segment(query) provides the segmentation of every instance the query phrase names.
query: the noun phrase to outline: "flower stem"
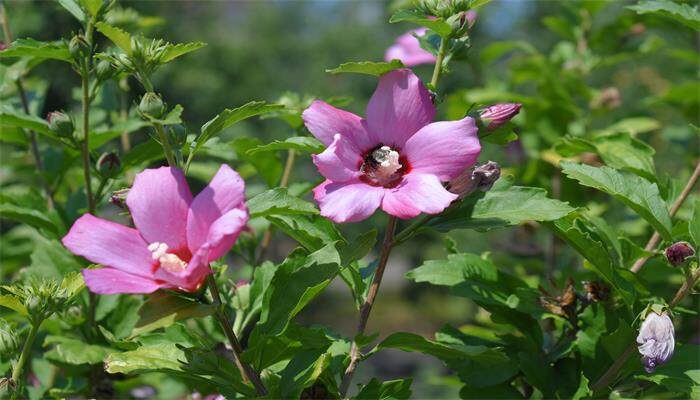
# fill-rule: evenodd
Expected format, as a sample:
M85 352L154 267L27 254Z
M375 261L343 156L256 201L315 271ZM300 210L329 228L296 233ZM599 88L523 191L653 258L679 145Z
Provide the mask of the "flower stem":
M224 311L219 291L213 275L207 276L207 283L216 308L215 317L226 335L231 345L235 362L240 372L244 382L252 382L258 395L263 396L267 395L267 391L259 375L252 367L241 360L241 356L243 349L231 327L231 325Z
M633 342L615 361L611 366L598 380L591 388L594 392L608 386L612 380L616 377L620 369L634 352L637 343ZM688 294L698 281L700 278L700 269L698 267L692 275L688 276L682 285L678 290L669 304L670 309L674 307Z
M445 38L441 38L440 44L439 48L431 81L430 83L432 87L432 91L437 89L437 85L441 75L443 61L447 51L447 46L448 40Z
M395 216L390 216L388 222L379 260L367 297L360 310L360 317L358 325L356 337L364 334L369 316L377 295L389 256L394 245L394 233L397 220ZM354 374L361 357L360 350L356 342L353 341L350 352L350 362L345 372L341 383L340 390L341 398L345 398Z
M12 398L16 398L16 394L21 388L20 382L25 364L31 352L31 348L35 339L40 325L42 321L38 321L35 323L31 324L30 330L28 335L23 346L20 356L13 370L11 378L12 382L16 385L16 390L13 394Z
M155 123L154 128L157 134L163 148L165 156L170 167L177 167L177 164L172 147L169 142L168 138L161 124Z
M673 218L689 195L700 177L700 160L699 160L694 171L683 190L672 206L669 212L670 217ZM660 235L656 230L646 245L644 249L647 252L651 252L655 250L661 239ZM646 256L639 259L638 258L629 270L635 273L638 272L651 257L652 256Z
M53 209L54 207L53 193L43 173L45 169L41 155L38 147L37 134L32 130L27 130L32 155L40 177L40 183L47 197L47 204L49 209ZM4 2L0 1L0 10L2 21L4 38L6 43L9 45L13 41L11 32L9 26L9 20ZM25 114L30 115L29 103L23 85L21 76L18 76L15 83L21 102Z

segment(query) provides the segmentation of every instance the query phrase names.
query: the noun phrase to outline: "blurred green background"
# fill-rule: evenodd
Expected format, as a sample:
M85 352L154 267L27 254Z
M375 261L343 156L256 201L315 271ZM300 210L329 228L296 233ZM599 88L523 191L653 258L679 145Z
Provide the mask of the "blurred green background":
M440 90L446 96L439 108L439 118L459 118L472 106L501 101L522 101L525 110L514 120L522 139L505 147L486 145L480 161L495 160L520 183L546 188L553 195L578 206L588 204L593 213L601 215L643 244L650 234L647 227L600 193L586 192L561 177L554 166L561 156L554 148L564 135L584 136L619 123L657 150L655 158L659 181L682 182L688 175L688 165L699 153L698 137L688 124L700 125L700 86L698 82L698 37L671 20L636 15L625 1L591 2L506 0L493 2L481 8L471 35L473 47L465 59L453 62ZM330 75L324 71L347 61L382 60L384 52L397 36L413 26L386 23L396 4L379 1L128 1L119 3L147 17L128 29L174 42L204 41L208 46L163 67L154 77L154 85L168 103L184 105L184 120L192 133L221 110L259 99L275 102L285 91L322 97L349 97L353 100L343 107L361 114L377 82L373 77L352 74ZM410 284L402 275L427 259L444 257L446 245L436 236L425 235L394 252L367 330L384 336L399 329L430 336L445 323L487 330L487 318L468 300L450 295L446 289ZM581 268L581 261L538 224L484 233L463 231L450 234L460 251L493 253L494 261L536 284L549 285L549 278L560 283ZM455 397L461 385L447 376L440 362L420 355L386 350L359 368L357 383L376 375L385 380L414 375L414 398ZM14 36L48 40L70 37L79 27L76 21L55 3L47 1L5 1ZM208 157L198 157L191 172L204 183L220 161L245 170L229 142L234 137L249 136L267 142L294 134L287 124L277 120L256 120L231 128ZM304 324L326 324L342 334L352 335L357 317L349 291L340 279L299 317ZM27 77L29 87L45 87L46 95L37 114L74 107L79 78L63 63L44 63ZM308 157L300 156L291 177L291 182L312 182L320 179ZM13 249L11 259L3 252L4 275L30 258L31 248ZM296 244L278 232L268 256L280 261ZM678 274L654 260L644 272L644 279L665 283L667 274ZM384 216L378 214L368 222L343 227L349 237L385 224ZM235 258L228 262L237 278L248 278L251 269ZM130 82L126 104L133 104L142 95L136 82ZM250 194L263 190L265 181L253 175L247 181ZM18 148L3 142L0 154L5 160L17 157ZM419 66L414 71L427 80L433 66ZM146 140L147 132L132 133L133 144ZM693 331L678 332L686 340L692 340ZM285 154L279 153L279 164L284 162Z

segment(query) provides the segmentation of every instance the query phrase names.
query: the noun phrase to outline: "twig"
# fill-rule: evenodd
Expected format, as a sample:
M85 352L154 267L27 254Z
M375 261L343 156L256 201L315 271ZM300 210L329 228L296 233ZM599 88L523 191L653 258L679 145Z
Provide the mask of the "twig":
M700 159L694 171L680 195L674 203L669 211L670 218L673 218L691 192L693 187L700 176ZM647 252L651 252L655 250L661 239L660 235L656 230L646 245L644 249ZM651 257L652 256L646 256L639 259L638 258L629 270L635 273L638 272Z
M394 245L394 233L397 221L396 217L390 216L387 226L381 253L378 265L366 299L361 308L356 337L364 334L367 322L377 295L389 256ZM350 352L350 362L345 372L341 383L340 390L341 398L345 398L354 374L358 363L361 357L359 346L353 341Z

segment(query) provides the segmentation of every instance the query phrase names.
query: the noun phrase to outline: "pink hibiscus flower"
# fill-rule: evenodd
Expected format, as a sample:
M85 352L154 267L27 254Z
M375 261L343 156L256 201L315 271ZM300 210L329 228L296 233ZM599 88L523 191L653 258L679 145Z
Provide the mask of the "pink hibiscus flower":
M151 293L159 289L196 290L211 271L209 267L210 262L223 256L233 245L248 219L248 212L245 206L244 183L239 174L226 165L222 165L207 187L198 194L194 200L181 169L166 167L145 170L136 176L133 186L127 196L126 203L131 213L136 229L125 226L87 214L77 220L62 241L65 247L75 254L82 256L92 262L103 265L101 269L86 269L82 271L87 286L92 292L100 294L131 293Z
M481 150L474 119L469 117L456 121L432 122L436 111L428 91L419 78L406 68L383 75L367 107L367 119L333 107L322 101L316 100L301 114L305 124L311 133L328 147L323 153L313 156L314 162L326 181L314 189L315 198L320 206L322 215L338 223L362 220L372 215L378 207L398 218L412 218L421 213L435 214L443 211L458 196L446 190L440 182L452 179L474 164Z
M437 60L434 55L420 47L420 43L414 35L421 36L425 35L427 28L418 28L407 32L398 37L393 45L388 48L385 53L385 60L389 62L395 59L399 60L405 65L410 67L423 64L432 64Z

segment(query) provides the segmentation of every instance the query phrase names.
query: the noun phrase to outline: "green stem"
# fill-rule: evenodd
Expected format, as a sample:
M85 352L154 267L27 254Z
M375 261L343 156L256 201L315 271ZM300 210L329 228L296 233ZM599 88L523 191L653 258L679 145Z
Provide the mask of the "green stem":
M441 38L440 44L439 48L431 81L432 90L437 90L437 85L441 75L443 61L447 51L447 47L448 41L446 38Z
M262 397L267 395L267 391L259 375L252 367L241 360L241 356L243 349L231 327L231 325L224 311L219 291L213 275L207 276L207 283L216 308L215 313L215 317L227 337L232 348L234 359L244 381L248 381L252 382L258 395Z
M16 390L12 397L15 398L16 394L21 388L20 381L22 377L24 367L29 357L31 352L31 348L36 337L41 321L36 321L38 322L32 324L28 335L23 346L22 351L18 360L14 367L11 379L16 386Z
M172 147L169 142L168 138L161 124L155 123L154 128L158 136L164 151L164 153L169 165L172 167L177 167L177 164Z

